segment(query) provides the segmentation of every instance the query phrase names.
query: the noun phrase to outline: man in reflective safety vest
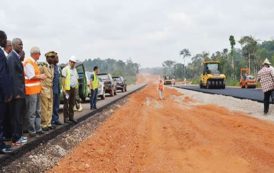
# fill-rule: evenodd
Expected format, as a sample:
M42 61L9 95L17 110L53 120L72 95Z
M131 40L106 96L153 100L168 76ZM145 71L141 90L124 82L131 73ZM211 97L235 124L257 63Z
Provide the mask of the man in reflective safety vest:
M69 60L69 64L65 67L62 70L62 88L64 100L64 106L63 110L64 114L64 123L67 123L72 122L76 124L77 122L78 121L74 119L74 111L73 109L75 105L76 97L76 89L78 89L78 81L79 77L77 71L75 67L76 63L76 59L73 55Z
M90 80L91 98L90 96L90 109L97 109L96 103L97 99L98 90L99 86L99 80L97 76L98 72L99 74L99 69L96 65L93 70L93 73Z
M23 62L25 73L25 82L26 104L26 116L28 119L28 131L30 135L30 136L34 136L43 134L41 127L40 105L40 101L41 83L42 80L46 79L46 75L44 74L40 74L40 71L37 62L37 60L39 60L41 53L40 54L40 49L37 47L33 47L30 51L31 57L25 58L24 62Z

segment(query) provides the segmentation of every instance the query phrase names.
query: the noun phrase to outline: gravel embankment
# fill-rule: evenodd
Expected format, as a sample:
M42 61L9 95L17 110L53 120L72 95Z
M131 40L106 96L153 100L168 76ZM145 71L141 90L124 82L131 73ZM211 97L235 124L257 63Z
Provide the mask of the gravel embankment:
M191 98L196 101L195 104L214 104L223 107L227 108L230 110L243 112L250 116L257 118L274 122L274 109L273 105L270 105L270 109L268 114L266 115L263 114L263 103L260 103L255 101L247 100L243 100L227 96L217 95L207 94L193 91L175 88L178 91Z

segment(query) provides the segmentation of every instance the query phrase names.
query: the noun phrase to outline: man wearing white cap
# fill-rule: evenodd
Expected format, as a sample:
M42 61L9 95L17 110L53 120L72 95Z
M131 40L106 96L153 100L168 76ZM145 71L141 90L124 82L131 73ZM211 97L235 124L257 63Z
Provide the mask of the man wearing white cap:
M273 68L270 67L271 64L268 59L265 59L264 63L263 61L263 66L261 70L258 73L258 81L261 83L262 89L264 93L264 114L266 115L268 113L269 109L269 102L271 94L274 89L274 72Z
M63 109L64 115L64 123L68 123L70 121L74 123L78 123L77 122L74 118L74 111L73 109L75 104L76 94L76 89L78 89L78 81L79 77L77 71L75 67L76 62L76 58L73 56L71 56L69 60L69 64L65 67L62 70L62 89L64 97L64 111Z

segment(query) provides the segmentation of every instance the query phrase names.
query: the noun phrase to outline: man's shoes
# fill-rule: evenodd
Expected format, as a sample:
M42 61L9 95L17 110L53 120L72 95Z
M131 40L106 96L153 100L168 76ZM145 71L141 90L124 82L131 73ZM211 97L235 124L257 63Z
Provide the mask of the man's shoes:
M44 133L42 130L35 133L38 135L43 135Z
M53 130L57 128L55 127L57 126L53 125L47 128L50 130Z
M61 125L63 124L59 121L54 122L56 123L52 123L55 125Z
M36 137L37 136L36 133L32 132L29 132L29 136L32 137Z
M1 154L8 154L13 152L13 151L9 146L5 146L1 148L0 151Z
M77 120L73 119L69 119L69 121L75 123L73 124L77 124Z
M42 131L49 131L49 128L48 127L44 127L43 129L42 127Z
M65 118L64 123L70 123L70 122L67 118L66 120Z
M11 138L7 137L3 137L3 141L6 142L11 141Z
M27 141L28 141L26 137L21 137L20 139L15 142L12 143L13 146L21 146L27 143Z

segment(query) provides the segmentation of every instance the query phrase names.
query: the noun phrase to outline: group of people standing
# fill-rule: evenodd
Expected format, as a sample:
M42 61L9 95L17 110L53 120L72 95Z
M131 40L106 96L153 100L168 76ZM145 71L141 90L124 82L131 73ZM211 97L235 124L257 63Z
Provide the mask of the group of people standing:
M59 120L59 113L60 93L62 90L62 95L64 99L64 106L63 110L64 118L64 123L78 123L74 116L74 108L76 101L77 92L79 87L79 77L76 68L77 57L71 56L67 65L61 71L58 65L59 61L58 54L54 51L50 51L45 54L46 62L37 64L37 62L40 58L41 54L39 47L32 47L30 51L30 56L25 58L25 53L23 50L23 41L19 38L15 38L11 41L7 40L7 36L5 32L0 30L0 117L0 153L9 153L13 151L13 146L20 146L27 143L29 137L22 135L28 133L30 137L39 136L50 130L55 129L55 127L62 124ZM98 76L99 68L95 65L90 85L91 93L90 103L91 109L97 109L96 102L99 84ZM11 146L6 144L11 142Z
M11 41L7 41L7 36L4 31L0 31L0 116L0 153L9 153L13 151L13 146L21 146L28 142L28 137L23 135L24 133L28 133L29 137L33 137L44 134L44 132L54 129L57 125L61 125L58 114L59 108L59 101L60 91L62 87L64 98L64 123L78 123L74 118L73 108L75 104L76 89L78 86L78 74L75 68L76 61L76 57L71 57L67 66L63 68L61 73L62 81L60 86L58 61L59 62L58 54L54 51L50 51L45 54L46 62L38 65L37 61L40 59L41 53L39 47L32 47L30 51L30 56L25 58L25 53L23 50L23 41L19 38L15 38Z

